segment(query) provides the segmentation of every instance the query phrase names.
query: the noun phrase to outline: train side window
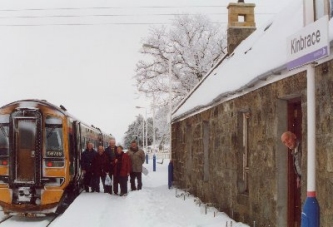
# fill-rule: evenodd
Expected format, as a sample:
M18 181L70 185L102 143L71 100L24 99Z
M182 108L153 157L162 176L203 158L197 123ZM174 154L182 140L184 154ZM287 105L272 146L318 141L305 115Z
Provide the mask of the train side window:
M87 147L87 144L86 139L84 136L81 144L82 150L83 153Z
M62 126L62 122L61 118L56 117L52 116L47 116L46 119L45 123L46 147L46 157L62 157L64 156L63 147L63 139Z
M9 150L9 115L7 114L5 115L0 115L0 156L8 156Z

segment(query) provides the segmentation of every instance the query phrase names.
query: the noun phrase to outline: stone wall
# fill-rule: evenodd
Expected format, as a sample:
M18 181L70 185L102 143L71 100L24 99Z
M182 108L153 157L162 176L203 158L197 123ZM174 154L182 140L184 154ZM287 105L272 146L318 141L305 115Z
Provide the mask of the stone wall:
M302 169L304 177L302 175L302 202L306 197L306 159L307 147L306 72L302 72L296 75L286 78L237 98L220 104L205 111L172 124L172 155L174 166L174 180L178 187L185 189L206 203L211 203L234 219L252 225L255 220L256 226L287 226L280 223L286 223L286 182L285 159L286 151L281 144L280 137L282 131L286 129L286 106L287 100L296 97L300 98L302 107L302 146L303 150ZM333 226L333 98L333 60L316 67L316 107L317 173L317 197L321 211L321 226ZM244 142L244 124L247 124L248 152L248 177L243 179L243 155L245 151ZM209 133L208 154L208 161L205 161L203 141L205 126ZM208 179L203 171L208 167ZM247 122L244 123L244 113L247 117Z
M320 208L320 225L326 227L333 226L333 61L331 61L316 67L316 92L316 161L316 181L317 197Z

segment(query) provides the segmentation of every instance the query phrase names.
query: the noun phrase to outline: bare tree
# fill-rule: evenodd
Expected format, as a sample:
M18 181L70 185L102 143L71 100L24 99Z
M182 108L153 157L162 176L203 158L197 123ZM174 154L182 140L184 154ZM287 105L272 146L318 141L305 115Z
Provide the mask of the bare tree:
M173 104L177 103L186 96L191 89L196 85L216 62L225 55L226 37L218 25L214 25L207 17L200 15L189 16L188 14L181 16L176 16L169 30L164 26L160 27L154 27L150 29L150 34L143 42L143 47L141 51L145 56L147 60L142 60L137 63L135 76L137 83L138 90L149 96L153 93L163 105L167 103L169 88L169 60L171 59L172 82Z
M172 96L172 106L174 106L186 96L189 92L205 75L226 53L226 34L219 25L211 22L206 16L198 15L191 16L187 15L176 16L170 28L164 26L151 28L148 37L143 40L143 46L140 53L144 54L145 59L138 62L136 66L136 73L135 78L137 82L137 87L139 91L144 93L148 97L154 98L153 104L157 111L155 128L158 128L160 138L165 142L169 140L169 129L167 126L168 119L166 115L169 102L169 88L171 84ZM171 63L171 78L170 76L169 63Z

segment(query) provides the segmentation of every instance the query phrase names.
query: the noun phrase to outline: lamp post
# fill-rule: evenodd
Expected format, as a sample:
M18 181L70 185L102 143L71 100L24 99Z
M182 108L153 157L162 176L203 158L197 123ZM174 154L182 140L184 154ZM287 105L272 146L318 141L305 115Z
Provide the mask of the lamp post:
M153 145L152 143L153 151L153 171L156 171L156 151L155 144L156 140L155 136L155 95L153 92L153 106L152 104L153 112ZM157 46L149 44L143 44L143 48L148 48L152 49L159 50L159 46ZM170 71L171 66L171 62L169 62L169 73L171 70ZM170 90L171 90L171 80L170 82L170 86L169 90ZM170 108L169 115L171 114L171 107ZM171 96L171 92L169 91L170 94L170 98ZM170 76L171 78L171 74L170 72ZM170 119L172 118L170 117L169 117ZM171 101L170 104L171 105ZM171 121L170 122L171 124Z
M156 140L155 127L155 95L153 92L153 102L152 106L153 122L153 148L155 154L155 144Z
M147 141L147 137L148 126L147 121L147 111L146 107L136 106L137 109L141 109L141 108L145 109L145 117L143 119L142 135L142 137L143 150L145 150L145 144L147 148L148 144ZM145 122L146 124L146 143L145 140Z
M172 138L171 133L172 129L171 125L172 115L172 59L170 56L169 61L169 113L168 117L169 123L169 143L170 161L168 167L168 187L169 189L172 187L173 177L173 165L171 148L172 144Z
M173 58L174 57L170 56L168 64L169 68L168 72L169 72L169 110L168 117L169 125L170 135L171 135L171 121L172 103L172 64ZM159 47L151 44L146 44L145 42L142 46L143 48L158 49L159 49ZM154 116L153 117L153 148L155 148L155 138L154 121ZM154 92L153 94L153 115L154 115L154 111L155 99ZM170 136L170 140L169 147L170 153L171 151L171 136Z
M169 146L170 158L171 160L171 128L172 112L172 58L169 58L169 114L168 118L169 122L169 137L170 135L169 142Z
M151 108L152 106L153 120L153 127L152 125L153 131L153 141L152 145L153 153L153 170L155 173L156 169L156 151L155 144L156 140L155 127L155 95L153 92L153 102Z

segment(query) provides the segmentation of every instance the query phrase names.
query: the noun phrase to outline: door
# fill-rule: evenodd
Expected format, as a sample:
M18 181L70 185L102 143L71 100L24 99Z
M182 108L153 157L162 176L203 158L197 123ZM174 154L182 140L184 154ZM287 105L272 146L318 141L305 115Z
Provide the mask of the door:
M15 157L15 165L16 167L14 173L14 183L30 183L32 184L36 182L35 176L36 168L35 170L36 164L35 162L36 158L36 138L37 124L35 118L14 118L14 136L15 152L16 156Z
M296 179L296 175L294 169L293 162L293 158L289 149L288 156L288 227L301 227L301 187L297 188ZM302 131L301 127L302 119L302 114L301 103L300 99L294 99L288 101L288 130L294 133L299 141L302 141Z
M72 125L73 129L73 149L74 149L73 153L75 169L75 176L78 180L80 177L80 165L81 149L82 151L81 146L82 142L81 141L81 131L80 124L78 121L74 121Z

